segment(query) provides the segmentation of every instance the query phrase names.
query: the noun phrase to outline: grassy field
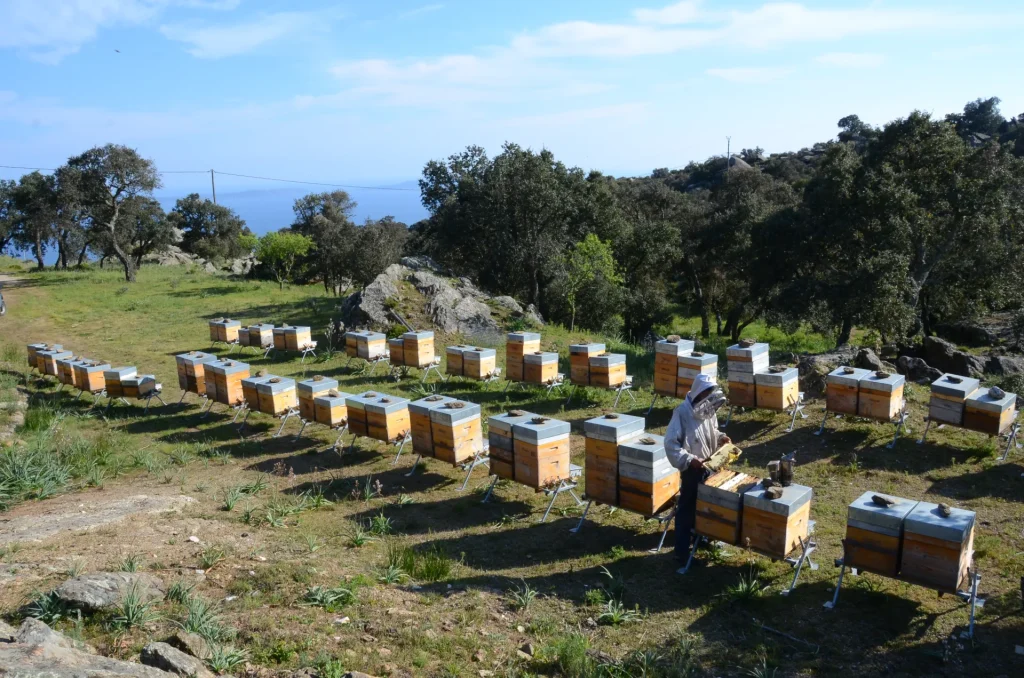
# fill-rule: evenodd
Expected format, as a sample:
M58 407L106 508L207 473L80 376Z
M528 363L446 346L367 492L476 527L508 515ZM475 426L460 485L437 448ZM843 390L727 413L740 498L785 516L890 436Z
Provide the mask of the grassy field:
M431 459L410 478L411 454L392 467L393 450L364 440L344 458L329 449L335 436L314 425L297 441L292 423L282 438L270 438L278 421L259 414L249 417L249 438L240 439L222 407L203 420L193 399L142 415L141 407L115 408L106 420L38 379L23 376L25 343L58 342L81 354L157 374L171 403L177 400L174 354L209 347L207 319L226 315L240 320L311 325L318 340L338 304L318 287L289 287L149 266L130 287L114 271L20 274L25 284L5 291L10 313L0 323L7 388L19 380L35 395L19 446L0 455L0 494L10 506L0 520L139 495L186 495L197 500L179 513L141 517L121 526L0 545L0 614L16 621L25 603L59 584L71 572L140 567L176 584L175 598L151 608L152 617L130 625L112 615L58 619L56 626L93 642L105 653L130 659L148 640L168 635L181 625L201 631L218 646L215 665L238 673L241 659L274 670L316 666L324 677L355 669L375 675L458 676L908 675L1019 674L1014 644L1024 644L1020 589L1024 568L1022 455L998 464L995 445L980 435L949 428L931 432L924 447L907 437L888 451L891 427L847 418L830 424L831 433L815 438L823 403L809 404L810 418L788 434L786 417L763 411L739 413L727 431L745 452L737 468L759 474L768 461L796 450L799 482L815 488L811 516L817 523L818 571L805 570L792 597L778 595L792 580L791 567L737 550L705 553L686 577L675 575L672 532L662 553L652 554L660 526L623 511L592 510L581 533L570 536L582 510L563 496L548 522L539 523L546 499L521 486L500 482L491 503L479 503L489 478L478 468L462 493L463 472ZM834 588L848 502L866 490L946 502L978 511L977 560L988 605L980 611L975 641L959 641L967 608L951 596L871 575L847 579L836 611L822 609ZM569 420L574 462L583 463L582 422L611 407L611 394L589 389L569 406L538 391L515 391L456 381L430 388L482 404L485 416L516 407ZM412 398L425 393L416 381L364 377L341 356L304 365L287 357L247 359L254 368L285 376L328 374L350 393L369 388ZM610 345L628 353L629 372L637 377L639 406L619 405L623 412L646 414L653 359L634 346ZM543 327L543 347L567 355L569 344L593 335ZM778 351L825 346L813 335L788 337L757 329ZM921 432L928 389L911 385L912 429ZM670 419L670 405L659 401L647 428L661 434ZM458 337L438 337L438 348ZM761 628L781 630L803 643Z

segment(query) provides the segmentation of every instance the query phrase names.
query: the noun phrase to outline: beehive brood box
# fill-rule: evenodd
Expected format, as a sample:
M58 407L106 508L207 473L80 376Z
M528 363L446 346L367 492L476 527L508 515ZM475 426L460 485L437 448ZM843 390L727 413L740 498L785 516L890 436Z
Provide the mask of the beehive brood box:
M346 405L348 412L348 422L350 432L358 436L369 436L366 405L376 400L381 397L381 393L374 391L368 391L362 393L349 396L346 399Z
M260 402L259 398L258 385L272 379L275 375L270 374L252 376L242 379L241 383L244 400L249 409L256 411L260 411Z
M678 364L676 390L676 397L685 398L697 376L702 374L708 376L717 381L718 375L718 358L716 354L696 351L692 351L678 356Z
M409 403L410 424L413 452L427 456L434 456L434 447L430 414L431 410L441 407L445 403L455 399L439 394L435 394Z
M435 358L434 335L432 331L405 332L402 336L404 344L404 364L410 367L423 368L432 364Z
M590 386L590 358L602 354L606 352L606 345L602 343L588 343L586 344L574 344L569 346L570 356L570 382L575 385L586 386Z
M727 377L729 389L729 401L731 405L743 407L757 407L757 401L755 379L755 374L767 371L769 364L769 344L763 343L749 342L745 341L727 348Z
M501 478L515 479L515 460L514 425L526 422L539 415L525 411L513 410L513 411L489 417L488 422L489 463L490 473Z
M366 403L364 407L367 423L367 436L383 442L394 442L405 437L410 430L410 415L408 407L409 400L389 395L383 395Z
M389 359L392 366L401 366L405 365L405 354L404 350L405 342L401 337L387 339L387 344Z
M228 360L218 360L205 365L205 380L208 398L216 402L231 406L237 406L244 401L241 381L250 376L249 365L238 361Z
M524 365L522 381L535 384L547 384L554 380L558 373L558 354L551 352L537 352L526 354L523 359Z
M321 375L316 375L309 379L298 382L297 387L298 405L301 418L308 422L315 421L315 399L333 389L337 389L339 385L338 380L327 378Z
M211 354L193 351L188 353L175 355L179 387L183 391L202 395L206 393L205 382L205 365L216 361L217 357Z
M295 379L273 376L271 378L259 381L256 385L259 402L259 411L265 414L276 416L283 415L297 406L297 392Z
M286 332L288 326L274 327L272 331L274 348L281 351L286 350L287 345Z
M657 394L670 397L677 397L678 391L678 383L679 357L694 351L694 342L673 337L672 338L655 342L655 363L654 390Z
M239 321L224 318L209 321L210 339L215 342L233 343L238 341L239 331L241 327L241 322Z
M437 459L456 465L474 458L483 452L483 446L480 405L453 399L447 401L440 407L431 409L429 413L434 454Z
M619 445L618 451L619 457L619 506L645 516L653 516L666 509L679 491L681 484L680 471L671 465L665 452L663 436L645 433L635 439Z
M695 531L699 534L732 545L739 545L741 537L743 494L761 482L761 479L741 472L724 469L713 474L697 488L697 502L695 524Z
M626 355L605 353L600 355L590 357L590 385L600 388L618 388L626 379Z
M75 382L73 363L78 361L82 358L71 355L57 359L57 379L62 384L74 386Z
M446 373L450 375L459 376L463 376L464 372L463 362L463 358L465 351L472 347L464 345L446 346Z
M328 391L327 393L318 396L314 399L315 411L315 422L332 428L336 428L346 425L348 418L347 399L351 394L338 391Z
M73 367L76 372L75 380L76 386L79 390L95 394L103 391L105 387L104 372L112 367L108 364L100 361L86 360L75 364Z
M57 364L57 360L73 357L73 352L55 348L45 350L37 351L37 369L42 373L49 376L57 376L58 372Z
M507 335L506 346L506 378L511 381L525 381L524 355L540 352L540 345L541 335L537 333L525 332L512 332Z
M918 502L868 491L864 493L849 505L844 550L844 562L847 566L894 578L899 574L904 522L905 518L914 508ZM877 495L894 503L890 505L877 503L872 498Z
M968 397L965 404L964 427L973 430L992 435L998 435L1004 433L1012 424L1016 415L1016 395L995 388L991 389L979 389Z
M516 482L538 489L551 485L570 478L570 427L569 423L541 416L535 416L526 421L514 423L513 434L515 477Z
M301 351L311 344L311 329L307 326L286 326L284 334L285 342L285 349L291 351Z
M944 374L931 384L931 389L929 407L929 418L933 421L961 426L964 419L965 404L968 397L978 390L980 383L978 379L950 374Z
M244 331L248 336L248 346L264 349L274 346L274 326L271 324L255 324L250 326Z
M755 383L757 407L775 410L784 410L796 404L799 398L798 370L795 368L773 367L765 372L755 373Z
M904 376L896 374L892 375L882 372L868 372L870 373L859 381L858 406L858 415L864 417L887 421L892 420L901 410L903 403L903 397L905 381Z
M612 506L618 506L618 446L642 435L645 423L644 418L633 416L610 413L584 422L585 446L585 488L588 498Z
M118 367L109 369L104 372L104 377L105 389L108 397L113 398L118 398L125 397L124 388L122 382L126 379L133 377L138 373L136 367Z
M124 397L140 399L146 397L157 390L158 384L155 375L137 375L122 380L122 388L124 393Z
M951 507L949 516L945 515L937 504L921 501L907 514L904 523L904 533L900 572L901 578L942 591L955 592L964 580L973 557L973 544L976 514L972 511Z
M859 385L860 380L870 374L869 370L845 366L840 366L826 376L826 410L838 414L856 415L858 413Z
M496 370L496 350L482 347L472 347L465 350L462 355L463 365L463 373L465 377L477 380L489 378Z
M810 487L795 484L782 488L782 496L776 500L765 497L765 487L758 485L746 491L743 496L741 539L743 545L773 558L781 559L800 546L800 539L806 541L809 530L809 515L813 491Z
M387 350L386 334L362 330L346 333L346 354L366 360L374 360L387 355Z
M38 352L52 349L49 345L44 343L35 343L27 345L28 364L30 368L38 369ZM61 345L54 345L52 348L59 350L63 348Z

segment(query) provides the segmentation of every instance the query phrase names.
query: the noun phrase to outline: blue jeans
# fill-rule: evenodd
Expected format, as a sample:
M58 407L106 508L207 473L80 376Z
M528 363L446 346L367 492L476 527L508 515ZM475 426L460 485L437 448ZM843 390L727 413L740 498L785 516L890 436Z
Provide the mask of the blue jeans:
M693 540L692 532L695 522L698 486L710 476L710 472L706 469L687 469L681 472L681 488L675 520L675 559L681 563L685 563Z

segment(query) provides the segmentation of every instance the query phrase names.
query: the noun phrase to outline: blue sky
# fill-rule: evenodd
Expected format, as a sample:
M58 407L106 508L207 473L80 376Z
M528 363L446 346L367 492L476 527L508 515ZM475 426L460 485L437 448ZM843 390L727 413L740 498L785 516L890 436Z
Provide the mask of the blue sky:
M616 174L644 174L656 167L676 167L723 151L729 134L734 148L760 146L771 152L794 149L833 137L839 117L852 113L879 124L918 108L942 115L977 97L1000 96L1006 116L1024 113L1020 71L1024 6L1021 2L958 2L897 0L816 2L555 0L418 0L387 2L265 2L245 0L0 0L0 164L52 167L92 145L113 142L134 146L165 170L207 169L317 181L387 184L416 179L424 163L478 143L494 153L504 140L550 149L564 162ZM207 186L200 175L166 175L166 190L176 193ZM224 191L260 186L259 182L222 178ZM0 169L0 177L17 177L18 171Z

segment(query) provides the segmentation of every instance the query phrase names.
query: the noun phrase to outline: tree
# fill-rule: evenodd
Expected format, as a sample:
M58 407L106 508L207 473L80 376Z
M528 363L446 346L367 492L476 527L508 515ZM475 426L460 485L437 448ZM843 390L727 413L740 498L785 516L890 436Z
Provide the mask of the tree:
M259 239L256 255L261 262L270 268L279 283L280 289L283 289L285 281L290 278L292 269L300 258L308 254L314 245L311 239L300 234L286 231L268 233Z
M121 227L125 229L124 240L130 243L131 251L136 267L140 266L144 257L149 254L163 250L175 242L175 230L168 221L160 203L154 199L139 196L125 205L124 223Z
M201 199L198 194L193 193L176 201L175 206L168 215L168 219L173 227L181 232L181 248L185 251L211 261L235 258L242 254L238 239L241 234L250 232L243 221L234 211L222 205L217 204L208 199Z
M134 149L118 145L108 144L102 147L96 147L68 161L66 172L74 174L74 179L81 192L82 206L91 223L90 230L102 235L103 240L123 267L127 283L135 281L137 268L130 252L130 240L126 239L125 229L119 229L119 222L124 212L125 203L150 194L161 185L159 177L153 162L140 156Z
M561 282L570 314L570 331L574 331L579 300L589 300L585 292L588 287L597 287L604 290L621 284L623 278L618 274L610 243L603 242L593 232L574 245L560 261L561 275ZM598 301L602 296L592 295Z
M17 211L18 226L15 235L15 241L20 249L31 250L37 262L39 271L45 268L45 256L47 249L53 238L56 215L55 182L53 177L36 171L22 176L14 192L14 205Z
M390 265L398 263L403 253L408 237L408 227L390 216L375 221L368 219L363 226L358 229L358 234L351 252L351 276L356 283L363 287L369 284Z
M878 130L864 122L856 114L851 114L840 119L837 124L841 131L837 134L840 142L851 142L862 145L877 136Z
M351 220L351 215L356 206L347 193L340 191L310 194L294 201L295 221L290 229L313 239L315 247L310 256L310 264L324 284L325 290L338 295L351 277L351 255L358 234L356 226Z
M991 97L987 99L977 99L965 105L962 113L948 114L945 120L955 125L956 131L964 140L975 134L982 134L992 137L997 136L1006 122L999 110L999 104L1001 100L997 97Z
M20 215L16 203L17 182L0 179L0 254L2 254L13 241L18 229Z

